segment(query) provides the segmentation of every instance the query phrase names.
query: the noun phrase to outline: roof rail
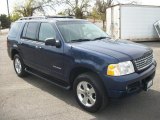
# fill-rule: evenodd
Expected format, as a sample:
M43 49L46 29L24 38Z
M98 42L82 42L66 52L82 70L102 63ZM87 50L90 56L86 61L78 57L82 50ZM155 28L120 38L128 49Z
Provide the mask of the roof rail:
M32 16L28 17L23 17L18 20L24 20L37 19L45 19L47 17L43 16Z
M55 18L76 18L73 16L32 16L28 17L23 17L18 20L25 20L38 19L42 19Z
M59 16L46 16L46 18L74 18L74 16L61 16L57 15Z

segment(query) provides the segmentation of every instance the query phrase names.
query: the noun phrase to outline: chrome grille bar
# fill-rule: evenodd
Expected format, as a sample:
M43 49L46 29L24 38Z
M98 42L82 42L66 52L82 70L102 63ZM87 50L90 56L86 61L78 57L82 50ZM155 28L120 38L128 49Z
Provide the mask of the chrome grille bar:
M134 61L135 64L138 71L142 70L146 68L152 64L153 60L153 53L149 53L151 54L148 54L139 58L135 60Z

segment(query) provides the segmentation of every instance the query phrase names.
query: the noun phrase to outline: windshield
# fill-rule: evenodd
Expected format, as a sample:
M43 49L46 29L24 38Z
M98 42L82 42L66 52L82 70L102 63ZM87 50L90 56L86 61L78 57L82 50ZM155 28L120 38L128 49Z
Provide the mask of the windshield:
M95 40L107 38L110 37L107 34L98 27L95 25L89 22L85 21L60 21L56 23L58 24L57 25L63 37L66 42L77 42L86 41Z

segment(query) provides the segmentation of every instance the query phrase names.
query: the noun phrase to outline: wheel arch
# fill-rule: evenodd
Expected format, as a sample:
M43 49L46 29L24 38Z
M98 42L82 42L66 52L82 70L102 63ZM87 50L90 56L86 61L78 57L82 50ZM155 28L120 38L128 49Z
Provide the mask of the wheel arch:
M73 84L75 79L81 74L86 73L92 73L98 77L102 85L104 86L103 83L102 79L98 73L99 72L94 71L93 69L82 66L78 66L78 67L73 68L70 73L69 77L70 85L71 83L71 88L73 88Z
M17 54L19 54L19 51L16 49L12 49L11 52L11 60L13 60L14 56Z

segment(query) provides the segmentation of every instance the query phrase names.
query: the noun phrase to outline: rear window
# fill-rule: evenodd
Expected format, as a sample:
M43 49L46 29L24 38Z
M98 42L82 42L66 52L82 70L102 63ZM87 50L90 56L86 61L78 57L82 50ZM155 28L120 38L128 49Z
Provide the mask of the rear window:
M31 22L33 23L26 23L23 30L22 37L25 38L35 40L36 38L37 31L38 23L37 23Z
M15 38L17 35L21 27L21 23L20 22L16 22L12 24L11 27L10 31L9 32L8 36L11 37Z

